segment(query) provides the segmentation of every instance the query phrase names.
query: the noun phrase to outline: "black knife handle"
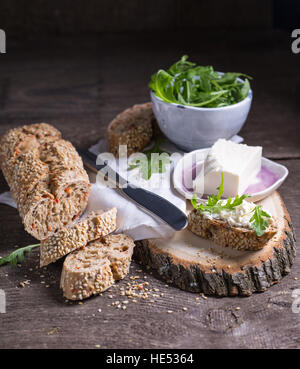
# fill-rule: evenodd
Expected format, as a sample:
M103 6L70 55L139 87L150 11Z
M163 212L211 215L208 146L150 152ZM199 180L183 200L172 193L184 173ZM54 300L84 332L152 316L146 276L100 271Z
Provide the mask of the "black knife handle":
M188 221L186 215L180 209L170 202L164 198L154 193L144 189L137 187L133 186L132 184L128 184L127 188L122 188L122 191L129 197L145 208L152 212L168 224L174 229L178 231L184 229L187 225Z

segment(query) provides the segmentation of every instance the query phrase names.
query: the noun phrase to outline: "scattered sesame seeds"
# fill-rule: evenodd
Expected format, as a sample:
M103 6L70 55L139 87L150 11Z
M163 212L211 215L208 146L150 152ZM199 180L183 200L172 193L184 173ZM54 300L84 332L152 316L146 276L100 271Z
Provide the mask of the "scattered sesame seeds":
M60 328L56 327L54 328L48 332L48 335L50 335L58 333L59 329Z

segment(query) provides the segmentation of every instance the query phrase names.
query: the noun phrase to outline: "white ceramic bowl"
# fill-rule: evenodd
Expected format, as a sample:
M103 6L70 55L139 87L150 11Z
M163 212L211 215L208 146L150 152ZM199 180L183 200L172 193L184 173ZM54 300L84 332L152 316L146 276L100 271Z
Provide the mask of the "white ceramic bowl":
M250 90L248 96L243 100L238 103L229 106L217 108L211 108L193 107L165 102L155 95L153 91L150 92L153 110L159 126L164 135L180 148L186 151L190 151L202 148L206 148L211 146L220 138L229 139L240 131L246 120L251 106L252 98L252 90Z

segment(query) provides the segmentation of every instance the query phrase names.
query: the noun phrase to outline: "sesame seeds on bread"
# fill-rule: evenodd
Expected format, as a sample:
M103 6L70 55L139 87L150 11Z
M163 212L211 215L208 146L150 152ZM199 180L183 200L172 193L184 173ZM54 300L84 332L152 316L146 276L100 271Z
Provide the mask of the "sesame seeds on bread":
M109 125L107 130L108 148L109 152L113 153L117 158L119 155L119 145L127 145L127 156L129 156L133 153L139 152L147 146L151 141L156 126L155 123L156 121L152 109L152 103L146 103L137 105L125 110L114 118Z
M62 272L60 285L66 298L72 300L81 300L100 293L112 286L116 281L124 278L128 273L134 246L133 240L128 236L124 234L110 235L99 239L90 243L85 247L70 254L65 259Z
M56 230L69 225L83 212L86 207L90 190L89 178L83 167L82 160L71 143L61 139L61 133L54 127L45 123L39 123L12 129L2 136L0 142L0 162L3 173L16 203L26 231L39 240L45 239Z
M116 219L117 211L115 207L108 210L92 212L84 219L77 222L74 226L69 228L65 227L59 229L49 237L41 242L40 251L40 267L45 266L57 260L71 252L79 248L86 246L89 242L113 232L116 228Z
M217 219L209 219L203 216L201 212L195 209L193 209L188 216L188 229L195 234L203 238L211 240L217 244L224 247L228 247L239 250L259 250L263 248L267 241L273 237L276 233L277 229L275 224L270 225L269 227L261 237L257 236L254 230L249 228L237 227L231 225L225 221Z

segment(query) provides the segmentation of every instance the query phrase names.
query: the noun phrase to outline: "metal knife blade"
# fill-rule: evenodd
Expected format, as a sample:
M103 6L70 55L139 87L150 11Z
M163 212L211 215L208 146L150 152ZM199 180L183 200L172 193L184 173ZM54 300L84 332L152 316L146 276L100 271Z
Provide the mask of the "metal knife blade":
M164 198L154 193L142 188L136 186L130 183L110 168L110 175L109 180L116 182L116 185L127 183L127 187L118 186L118 190L119 190L142 207L161 219L177 231L184 229L187 225L188 221L185 213L180 210L180 209ZM97 156L89 151L80 148L76 148L78 153L82 158L88 168L98 171L107 166L107 164L101 165L97 165L96 162Z

